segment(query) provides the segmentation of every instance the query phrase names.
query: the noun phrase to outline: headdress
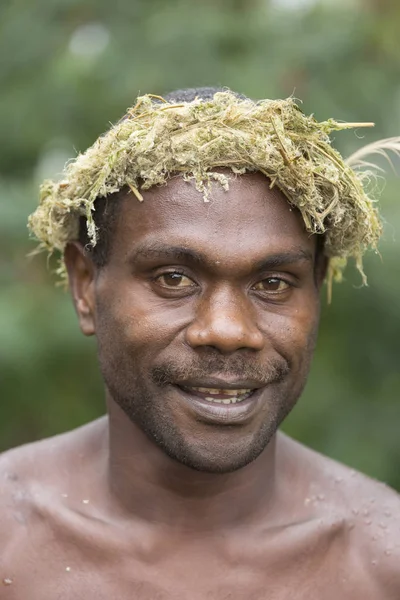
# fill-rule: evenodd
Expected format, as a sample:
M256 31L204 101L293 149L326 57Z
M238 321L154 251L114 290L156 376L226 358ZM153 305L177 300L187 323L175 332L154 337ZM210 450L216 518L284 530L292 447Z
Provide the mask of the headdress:
M277 186L287 198L288 202L299 210L308 233L324 235L324 251L330 263L328 280L339 279L348 258L353 257L365 283L361 258L368 247L376 250L382 227L375 203L366 190L372 172L357 168L358 161L348 162L332 147L329 135L332 131L373 125L369 123L344 123L330 119L319 123L313 116L305 116L295 99L253 101L228 91L216 92L211 100L196 99L190 102L172 103L150 94L139 97L135 106L128 110L125 117L102 136L86 151L66 166L60 182L46 181L41 185L39 206L29 218L29 227L44 249L61 252L59 275L65 279L66 275L62 257L66 243L78 239L80 217L85 216L89 241L95 246L99 235L93 218L98 198L107 196L125 188L131 191L133 201L143 201L141 190L166 183L171 176L181 173L186 180L192 179L205 200L209 201L210 182L217 181L227 190L230 178L218 171L218 167L228 167L235 174L258 171L267 176L270 187Z

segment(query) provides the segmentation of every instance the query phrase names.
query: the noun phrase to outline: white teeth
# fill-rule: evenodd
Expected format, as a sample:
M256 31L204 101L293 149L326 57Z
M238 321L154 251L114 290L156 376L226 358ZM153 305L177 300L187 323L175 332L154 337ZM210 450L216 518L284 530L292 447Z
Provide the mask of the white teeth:
M234 398L233 397L228 399L218 399L214 397L205 397L205 400L215 403L232 404L243 401L247 398L249 394L245 394L245 395L238 396Z
M195 387L190 388L201 393L206 393L212 395L218 395L239 396L248 393L252 391L251 389L219 389L213 388Z
M189 391L198 392L203 395L204 399L210 402L217 403L221 403L226 405L233 404L246 400L251 394L255 390L242 388L240 389L218 389L216 388L194 387L185 388Z

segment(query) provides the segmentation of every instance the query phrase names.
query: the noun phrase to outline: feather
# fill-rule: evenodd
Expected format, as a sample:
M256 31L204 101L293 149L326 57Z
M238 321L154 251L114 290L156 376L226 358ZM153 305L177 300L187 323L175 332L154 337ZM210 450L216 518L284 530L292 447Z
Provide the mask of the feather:
M380 171L384 171L384 169L373 163L364 159L374 154L382 155L389 163L396 174L396 169L390 156L390 152L394 153L396 157L400 159L400 136L397 137L385 138L364 146L348 157L345 161L347 165L354 169L365 168L369 168Z

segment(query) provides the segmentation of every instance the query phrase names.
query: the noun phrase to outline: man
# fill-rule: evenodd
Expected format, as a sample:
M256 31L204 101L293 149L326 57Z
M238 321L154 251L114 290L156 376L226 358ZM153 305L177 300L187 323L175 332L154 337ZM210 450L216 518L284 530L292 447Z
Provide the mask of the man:
M83 334L96 335L109 415L75 431L4 453L1 459L0 600L154 599L395 600L400 598L399 499L395 492L297 443L276 430L299 398L306 381L318 328L320 291L324 279L339 275L345 258L354 256L362 272L361 255L367 244L375 246L380 232L378 216L362 186L362 175L349 168L329 144L328 131L345 127L334 122L319 123L301 113L292 100L256 103L228 92L197 90L171 96L166 103L157 97L143 96L122 120L71 165L60 183L45 182L39 207L29 222L45 248L62 251L61 276L68 279Z

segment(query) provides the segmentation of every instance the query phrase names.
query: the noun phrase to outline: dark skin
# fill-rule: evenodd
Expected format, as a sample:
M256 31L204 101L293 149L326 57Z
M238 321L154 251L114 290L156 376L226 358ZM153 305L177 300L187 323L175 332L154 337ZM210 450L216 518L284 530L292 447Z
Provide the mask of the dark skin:
M320 289L326 268L313 237L306 234L300 217L260 173L232 178L228 193L215 183L209 204L194 187L177 176L165 186L145 191L143 204L129 195L123 199L107 266L98 269L77 242L69 245L65 253L73 297L83 334L97 336L100 365L105 383L108 416L75 431L7 452L0 459L1 492L0 499L0 599L21 600L131 599L148 600L165 599L381 600L400 599L399 547L399 497L392 490L306 448L276 431L299 397L307 377L318 326Z

